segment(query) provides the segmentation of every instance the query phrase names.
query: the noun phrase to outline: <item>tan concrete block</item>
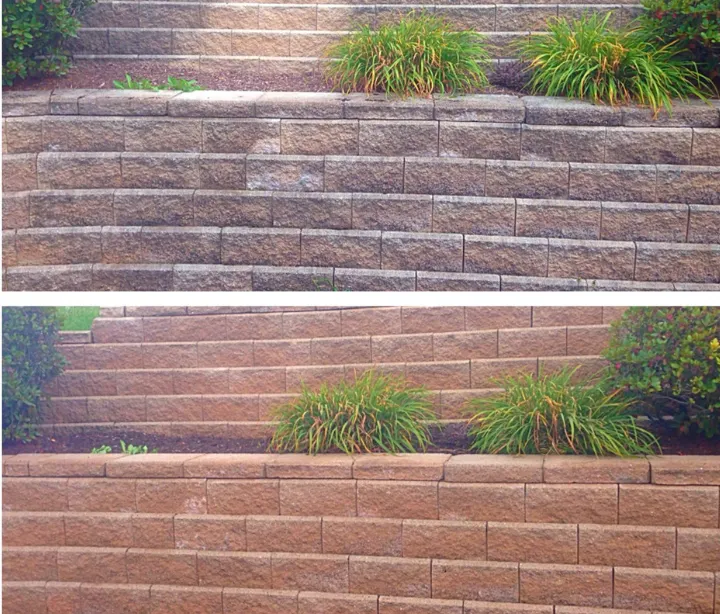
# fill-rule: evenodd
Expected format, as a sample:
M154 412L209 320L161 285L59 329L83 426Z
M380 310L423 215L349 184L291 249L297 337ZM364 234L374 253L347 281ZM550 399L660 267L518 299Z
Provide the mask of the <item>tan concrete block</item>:
M406 335L372 336L372 359L376 362L413 362L433 360L433 339L431 333L420 333L422 334Z
M226 340L226 316L211 315L207 316L177 317L179 316L144 318L142 323L143 341L147 342L210 341Z
M108 477L123 478L183 478L183 467L184 463L198 456L197 454L170 454L156 453L151 455L132 455L118 458L109 463L106 472Z
M348 565L348 556L338 555L298 554L272 553L272 577L273 589L311 591L345 593L349 592Z
M685 487L638 485L620 485L619 520L620 524L709 528L718 527L718 489L711 487Z
M193 343L164 343L162 344L144 344L142 347L142 367L150 369L177 368L190 368L198 366L198 353L197 344ZM201 366L211 366L205 364Z
M287 312L282 314L282 324L284 336L290 338L310 338L337 337L342 335L341 326L341 311L318 311L316 312Z
M151 592L152 614L191 614L197 612L218 612L222 610L222 589L216 589L181 586L168 587L164 586L151 586Z
M167 549L175 547L173 520L172 514L133 514L132 519L133 547L138 548L158 548Z
M318 553L323 552L321 533L321 519L313 517L295 517L289 518L275 517L251 516L246 519L247 545L247 551L274 552L295 552Z
M541 482L543 475L543 463L547 458L539 455L516 456L502 455L471 455L461 454L452 456L445 465L445 480L449 482L514 483L522 483Z
M602 307L532 307L532 326L559 326L603 324Z
M298 595L297 591L279 591L256 589L242 589L224 588L223 593L223 613L228 614L285 614L296 610L297 606Z
M79 547L105 547L116 548L129 547L133 546L132 525L132 514L128 513L94 514L66 514L64 519L65 529L65 545Z
M259 28L267 30L312 30L317 29L317 12L315 7L298 5L288 6L261 5L259 12Z
M217 368L213 369L176 370L173 374L173 389L175 394L221 394L229 392L228 386L229 372L228 368Z
M127 583L128 576L126 571L125 548L98 548L90 549L65 547L57 550L57 565L58 575L57 579L63 582L118 583Z
M106 465L117 460L121 457L115 454L102 456L90 454L59 454L50 456L36 455L28 459L29 476L66 477L102 477L106 475Z
M118 480L110 479L106 480L90 479L70 479L67 485L67 509L72 511L111 512L136 512L136 502L135 497L136 485L135 480Z
M272 570L271 555L267 553L223 552L199 552L197 557L198 569L198 581L201 586L206 585L229 587L271 589L272 579Z
M454 389L461 389L470 387L470 361L411 363L406 364L406 375L409 385L423 386L431 390Z
M137 480L137 511L155 513L207 513L207 505L206 486L204 480L185 479L167 480L148 480Z
M145 397L126 397L93 397L87 399L87 421L92 422L141 422L147 419Z
M259 314L251 314L229 315L226 318L227 334L227 339L232 340L259 339L274 339L283 337L282 324L283 314L277 313L261 313Z
M48 612L48 614L62 614L82 611L82 604L80 591L81 582L48 582L45 587L47 611L43 607L42 612Z
M568 355L574 356L600 354L607 348L609 339L609 327L602 325L596 325L594 326L569 326L567 329L567 335Z
M377 607L378 597L371 595L349 595L331 594L316 592L300 592L298 599L298 614L377 614Z
M4 154L3 159L5 167L5 171L2 176L2 188L4 192L16 192L26 190L33 190L38 188L37 158L37 154Z
M285 454L271 456L266 465L267 478L304 479L347 479L352 478L353 457L341 454L325 454L317 456L311 456L304 454Z
M409 557L439 559L486 559L486 522L444 521L403 520L403 556Z
M465 313L463 307L406 307L402 309L402 333L416 333L443 332L465 330Z
M337 554L344 554L374 556L399 556L403 554L403 535L402 520L398 519L374 518L345 518L324 516L322 524L322 538L323 552Z
M499 336L498 343L498 353L500 357L525 357L544 356L567 355L566 328L538 328L527 329L507 329L498 331Z
M208 478L237 478L244 479L265 477L265 464L272 457L262 454L209 454L197 457L185 463L184 467L185 477ZM210 397L204 397L205 402L209 401Z
M267 340L253 342L253 358L255 366L272 366L305 365L311 364L311 340L304 340L293 339L291 340Z
M472 379L471 386L475 388L502 387L502 383L506 378L515 377L526 374L537 374L537 359L525 358L506 358L504 359L472 360L471 373Z
M708 572L638 569L619 567L614 569L614 605L619 608L636 609L658 609L701 614L711 614L713 610L713 574Z
M173 381L173 371L167 370L129 370L117 372L116 376L117 382L117 394L122 396L157 395L168 395L173 394L174 390ZM109 395L116 394L110 391L104 394Z
M676 456L662 457L654 457L650 459L652 470L652 480L654 484L680 485L684 484L705 485L720 485L720 458L712 456L693 455L685 457Z
M3 582L2 593L3 611L7 614L46 614L46 582L42 581L32 582L13 582L8 581Z
M208 512L212 514L233 514L240 515L263 514L280 514L279 499L279 484L277 480L236 480L210 480L207 485L208 501Z
M508 561L516 561L524 563L552 563L575 564L578 560L578 547L577 526L573 525L553 524L497 523L491 521L488 525L487 538L487 560Z
M551 614L554 610L553 606L549 605L538 605L515 603L502 603L482 602L464 601L464 610L465 614ZM575 614L602 614L595 610L591 610L585 607L581 612L579 608L571 608L578 610ZM562 610L569 610L569 607ZM570 614L569 611L563 614Z
M383 481L359 481L357 485L357 515L366 517L438 519L438 483L410 481L403 482Z
M174 546L179 549L233 551L245 551L247 546L245 517L228 516L178 515L174 517Z
M434 360L460 360L477 358L492 358L497 357L498 348L497 343L498 336L496 331L473 331L469 332L434 333L432 341Z
M581 524L579 528L579 560L581 564L615 566L659 568L675 568L675 528L592 525Z
M280 485L280 511L281 515L306 516L357 516L356 489L356 480L310 480L281 480Z
M375 480L438 481L443 479L445 463L450 459L450 455L440 454L398 454L394 455L384 454L375 454L371 455L361 455L355 458L353 466L353 477L357 479Z
M617 523L618 513L618 490L616 485L562 485L528 484L526 492L526 521L531 522L588 523L613 524Z
M179 550L128 549L126 557L128 579L129 583L136 583L172 585L198 585L197 563L196 553Z
M341 334L345 336L370 335L387 335L398 334L402 332L401 317L401 308L397 307L391 307L387 308L363 308L341 311Z
M520 563L520 601L528 603L607 607L613 607L613 570L609 567L600 567L565 565L545 565Z
M580 483L587 484L610 483L648 483L650 478L650 465L647 459L641 458L598 458L587 456L546 456L543 468L543 481L547 483Z
M202 421L203 417L203 408L202 397L198 396L194 397L162 396L158 397L146 397L147 411L147 420L152 422L175 421ZM180 464L180 473L174 477L182 477L182 464ZM164 477L162 476L143 476L146 477Z
M57 550L38 547L9 547L3 549L3 582L12 581L20 581L24 582L33 581L56 581L58 577Z
M63 517L60 513L46 512L25 512L19 513L7 512L2 515L3 546L65 546L65 538Z
M720 532L716 529L692 529L678 528L677 533L677 569L713 571L720 569Z
M307 155L358 155L358 120L282 120L281 131L282 154Z
M382 596L379 599L379 614L463 614L463 602L459 600L454 601L450 600L415 598Z
M202 120L185 118L126 118L125 123L125 151L183 152L202 152Z
M532 308L528 307L465 307L466 330L481 330L507 328L520 328L532 325Z
M432 574L433 598L450 599L469 599L487 601L517 602L519 593L518 567L517 563L510 563L467 561L435 560L433 564Z
M284 393L286 390L286 373L284 368L239 368L237 369L231 369L229 373L229 392L233 394L249 394Z
M355 593L378 595L394 594L399 596L416 597L431 597L431 561L427 559L408 559L393 557L370 557L350 556L349 568L350 572L350 592Z
M450 520L496 521L521 522L525 520L524 500L525 496L525 486L521 484L466 484L440 483L439 491L440 519Z

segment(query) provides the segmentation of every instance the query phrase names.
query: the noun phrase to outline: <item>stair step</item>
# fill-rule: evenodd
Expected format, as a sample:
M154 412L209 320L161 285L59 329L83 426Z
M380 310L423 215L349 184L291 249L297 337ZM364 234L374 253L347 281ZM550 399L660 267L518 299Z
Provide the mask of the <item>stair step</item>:
M3 514L4 547L152 548L185 550L271 553L275 552L387 557L447 559L548 564L616 566L652 569L675 569L677 552L677 570L715 571L712 552L719 550L712 541L720 536L718 529L695 529L625 525L530 523L357 518L324 516L307 517L237 516L202 514L151 514L92 512L7 512ZM150 545L141 539L150 531L157 535ZM527 548L529 542L538 547Z
M592 325L588 326L519 328L462 332L348 336L298 337L287 340L267 340L135 343L108 344L83 342L79 344L64 343L59 349L66 359L65 371L95 369L256 367L330 365L349 363L446 361L479 358L502 358L573 355L597 355L606 348L610 325Z
M720 170L713 166L637 164L614 164L484 159L458 157L291 155L130 152L42 152L35 154L6 154L3 159L13 177L4 181L4 191L13 192L41 189L141 188L324 192L351 192L509 197L514 198L659 202L720 205Z
M397 20L400 14L419 9L425 9L442 16L457 27L482 31L522 31L543 30L548 19L559 17L577 17L584 13L613 12L615 24L625 23L638 15L642 8L638 3L622 1L614 4L563 3L547 4L469 4L457 6L450 4L433 5L381 4L283 4L184 2L149 2L142 0L138 2L100 2L90 7L84 20L86 26L96 28L110 28L186 29L199 28L221 29L297 30L347 30L359 24L377 25ZM165 44L171 43L172 37L165 37Z
M329 268L394 271L408 270L558 278L720 283L720 245L652 242L607 241L438 233L411 233L384 231L195 227L94 227L37 228L3 232L3 253L6 266L30 266L96 263L105 265L172 264Z
M231 553L123 548L3 548L5 581L43 581L86 582L90 584L155 583L172 582L171 592L179 586L218 587L214 595L219 606L222 590L229 587L244 588L249 584L258 589L301 591L298 600L302 601L304 591L334 592L353 595L373 595L452 600L481 599L517 603L522 595L523 603L613 607L613 603L635 609L647 610L656 609L661 598L664 610L713 613L714 577L713 573L597 566L528 564L454 560L280 553ZM677 592L660 596L647 590L669 585L676 586ZM371 603L376 603L377 597L370 597Z
M64 265L9 267L5 269L3 290L20 291L71 291L91 289L95 291L311 291L481 291L683 291L720 291L720 284L681 281L671 282L507 276L466 273L442 273L422 271L403 271L290 267L260 267L209 265L106 265L89 263L76 265Z
M321 230L359 230L450 233L622 241L652 241L674 243L717 243L720 239L720 206L671 203L634 203L450 196L304 192L261 192L242 190L81 189L77 190L38 190L8 193L4 197L7 209L13 208L4 230L32 228L64 228L84 226L122 226L216 227L301 228Z

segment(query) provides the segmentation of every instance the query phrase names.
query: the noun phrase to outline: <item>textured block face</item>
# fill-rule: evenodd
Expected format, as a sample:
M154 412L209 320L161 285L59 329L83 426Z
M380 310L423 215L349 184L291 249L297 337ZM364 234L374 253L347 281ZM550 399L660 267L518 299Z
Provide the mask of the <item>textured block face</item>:
M193 188L200 187L199 160L198 155L188 154L126 154L122 157L122 177L123 187L132 188ZM66 187L75 187L71 185Z
M613 524L617 523L618 503L618 489L616 485L542 485L528 484L526 498L526 521L531 522L590 523Z
M532 329L511 329L499 331L498 346L498 353L500 357L507 356L522 357L563 355L567 354L566 330L561 328L536 328Z
M529 160L565 162L604 162L606 134L606 129L602 127L533 126L525 124L522 129L522 160Z
M151 593L152 613L169 614L192 612L216 612L222 610L222 591L213 589L190 587L168 587L152 586Z
M462 484L440 483L439 488L439 518L445 520L497 521L520 522L524 521L524 493L525 489L523 484Z
M67 507L71 511L110 512L131 512L136 511L135 496L135 480L116 480L70 479L67 485Z
M356 491L356 484L354 480L283 480L280 485L280 513L284 515L305 516L357 516Z
M683 205L638 203L611 203L605 202L602 206L602 240L629 241L635 240L652 241L684 242L688 226L688 207Z
M88 550L69 548L62 548L57 551L58 581L65 582L118 583L126 583L127 577L125 558L125 549L103 548Z
M300 248L301 244L300 231L293 229L265 229L243 228L231 228L223 230L222 262L228 264L255 264L273 266L296 266L300 264Z
M306 266L333 266L345 268L380 268L381 260L381 234L376 231L346 231L312 230L302 230L302 264Z
M249 517L246 522L247 530L247 543L249 551L276 552L297 552L318 553L322 552L321 523L320 518L296 518L288 519L268 517Z
M384 269L461 271L463 267L462 261L463 236L458 234L450 235L419 233L384 232L382 243L382 265Z
M445 559L475 559L484 560L486 556L486 523L478 522L448 521L441 522L414 520L404 520L403 525L403 556L418 558Z
M515 226L515 199L503 198L449 196L433 196L433 232L451 232L467 234L496 235L513 235Z
M174 518L174 533L175 547L196 550L218 550L241 551L246 550L247 543L245 525L245 519L231 516L218 516L206 517L199 515L179 515Z
M293 155L358 155L358 122L354 120L282 120L282 153Z
M656 174L655 167L640 165L620 165L576 164L570 163L569 195L572 199L628 201L653 202L656 200L655 182ZM665 202L683 202L676 199L665 199L658 193L658 198Z
M619 520L621 524L711 528L716 528L718 520L718 489L710 487L682 487L638 485L620 485L620 499Z
M528 198L568 198L568 164L558 162L532 162L496 161L490 160L487 164L487 176L486 195L493 196Z
M88 117L46 117L43 121L43 150L61 152L124 151L124 120Z
M379 610L380 614L462 614L463 610L463 602L459 600L426 599L420 598L388 597L382 595L379 600Z
M122 611L131 614L144 614L150 611L150 591L148 586L126 585L103 585L94 586L90 584L83 584L80 588L80 598L84 608L94 612L103 612Z
M555 563L574 564L577 560L577 527L573 525L551 524L497 523L492 522L488 524L487 541L487 560L508 561L517 561L523 563Z
M376 556L400 556L403 552L402 521L398 519L352 518L324 517L322 530L323 552L334 554L342 554Z
M356 157L327 156L325 160L325 190L335 192L364 192L387 193L403 193L403 160L399 158L377 157Z
M549 239L549 251L548 274L552 276L572 278L627 279L632 279L634 274L636 246L630 243L603 241L581 241L569 239Z
M229 514L242 515L265 514L279 514L279 486L277 480L210 480L207 485L208 495L208 511L212 514Z
M368 481L359 481L357 485L357 515L366 517L438 519L438 487L436 483L416 482Z
M556 565L540 565L521 563L520 568L520 602L531 603L602 607L613 607L613 572L612 568Z
M550 200L535 200L517 199L517 207L516 234L520 236L535 237L548 237L582 239L600 239L601 202L581 202Z
M438 122L423 122L401 121L394 122L382 121L364 121L360 123L359 135L360 155L405 156L438 156Z
M126 559L128 579L130 583L162 584L167 585L197 585L196 555L194 552L185 552L178 550L159 550L131 549L127 552Z
M297 609L297 593L293 591L274 591L258 589L232 589L224 588L223 593L223 611L229 614L282 614Z
M465 240L465 271L479 273L489 273L543 277L547 276L548 250L547 239L507 237L467 236Z
M431 561L427 559L407 559L394 557L390 558L376 557L370 558L351 556L349 565L350 581L350 592L362 594L375 595L394 594L400 596L429 598L431 594Z
M483 601L517 602L519 593L518 572L517 564L489 562L453 561L442 560L433 562L432 574L433 596L443 599L469 599Z
M203 120L203 127L202 144L204 152L217 153L240 153L273 154L280 153L280 120L226 119Z
M265 156L261 157L250 155L247 160L247 184L249 189L254 190L314 191L323 191L324 163L322 157L288 156L279 157Z
M655 528L641 527L591 525L581 525L579 529L580 564L611 566L657 568L673 568L675 564L675 529L670 527L659 527Z
M713 574L706 572L616 568L614 574L615 606L619 608L636 609L670 608L679 612L698 612L704 614L711 614L713 610Z
M195 152L200 152L202 148L202 139L201 120L185 119L152 119L125 119L125 149L129 151Z
M198 581L201 586L214 586L263 589L270 588L272 583L271 562L271 555L267 553L221 552L199 552L198 557Z
M405 175L404 192L418 194L434 194L476 196L481 196L485 195L486 165L485 160L477 160L454 158L437 158L433 159L419 158L405 158Z
M137 508L139 512L164 513L175 513L198 514L207 513L207 501L205 484L204 480L186 480L137 480Z
M400 231L422 231L429 232L433 226L433 204L432 197L428 195L420 195L410 196L391 194L355 194L352 198L352 228L371 230Z
M624 128L609 128L607 132L606 161L610 163L641 164L655 163L662 164L690 164L691 148L693 138L692 129L662 128Z
M520 159L520 138L521 130L519 124L474 124L466 122L441 122L440 127L439 155L443 156L467 158Z
M66 153L62 154L50 153L38 154L37 170L38 176L38 187L42 189L72 189L121 187L120 154L106 153L88 153L84 154Z
M346 556L336 555L287 554L276 553L272 555L273 577L273 586L283 590L294 590L344 593L349 592L348 569L348 560Z
M720 278L718 266L720 262L720 250L716 245L653 243L637 243L636 279L650 281L689 281L701 283L717 283Z

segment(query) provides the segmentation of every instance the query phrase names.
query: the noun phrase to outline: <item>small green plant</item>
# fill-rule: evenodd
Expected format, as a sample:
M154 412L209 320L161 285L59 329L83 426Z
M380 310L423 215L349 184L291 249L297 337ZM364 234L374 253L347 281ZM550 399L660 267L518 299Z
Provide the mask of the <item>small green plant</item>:
M130 455L143 454L148 454L148 449L147 445L139 445L127 444L122 440L120 441L121 453Z
M630 404L616 392L611 392L606 381L594 382L590 379L576 381L577 369L564 369L556 373L510 377L503 382L504 392L496 397L472 399L466 407L472 416L470 422L471 450L484 453L531 454L585 454L625 456L652 453L659 448L656 438L648 431L637 426L635 419L628 410Z
M720 434L720 307L636 307L626 310L621 319L612 324L610 343L604 355L612 365L611 374L613 385L624 390L635 403L637 410L660 424L674 426L681 434L702 433L708 437Z
M429 96L433 93L462 93L488 85L486 73L489 57L480 36L472 31L457 31L441 18L422 12L413 12L400 18L397 23L381 25L376 31L364 25L329 49L328 54L334 61L327 67L327 75L335 87L344 91L383 92L407 97L412 95Z
M424 389L409 387L400 379L368 371L352 382L342 382L334 386L322 384L317 392L304 387L299 399L277 409L273 416L279 423L270 444L271 450L316 453L339 450L348 454L377 451L390 453L424 451L431 439L425 422L434 418L428 394Z
M91 453L92 454L108 454L112 452L112 448L110 445L104 444L106 445L100 445L102 446L92 448Z
M609 13L604 16L596 14L569 21L563 18L549 21L549 34L534 35L519 45L520 56L529 62L531 73L530 86L532 91L554 96L588 99L596 103L623 104L634 102L651 107L656 114L663 107L671 113L673 99L686 100L691 97L705 99L705 93L712 85L709 79L699 73L695 64L682 56L681 49L673 43L656 45L641 28L625 31L616 30L608 25Z
M642 27L659 40L661 45L676 41L679 48L695 61L702 72L713 81L720 84L720 2L716 0L643 0L645 11L641 18Z
M42 389L61 373L65 362L63 357L56 348L60 323L56 310L49 307L5 307L2 311L2 352L3 358L2 381L2 415L3 441L9 440L30 441L37 436L35 425L41 422L41 404L46 396Z
M201 90L205 88L199 85L196 80L190 80L169 76L166 83L157 85L147 78L133 78L130 74L126 74L124 80L114 80L113 82L115 89L134 90L148 90L152 91L171 90L177 90L185 92L189 92Z
M3 74L3 85L11 85L17 80L46 74L61 75L66 73L70 66L70 55L66 48L69 39L76 37L80 23L79 19L94 0L14 0L2 2Z
M89 330L95 318L99 317L100 307L58 307L57 309L61 324L61 330L66 331L85 331Z

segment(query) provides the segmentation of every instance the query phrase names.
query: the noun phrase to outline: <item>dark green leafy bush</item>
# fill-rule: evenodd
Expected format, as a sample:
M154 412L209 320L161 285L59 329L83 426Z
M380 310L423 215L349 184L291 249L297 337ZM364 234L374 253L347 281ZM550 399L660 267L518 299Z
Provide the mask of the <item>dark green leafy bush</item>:
M271 450L317 453L338 450L349 454L378 451L393 453L425 450L431 438L425 421L435 419L428 394L424 389L407 387L402 380L368 371L352 382L342 382L332 387L323 383L317 392L304 387L300 398L276 410L274 417L279 423L270 445Z
M720 307L635 307L627 310L621 319L612 325L610 345L604 356L612 363L612 384L625 391L636 401L638 409L652 419L667 424L665 417L670 415L672 424L681 433L702 433L709 437L720 434Z
M685 50L707 77L720 84L720 0L642 0L646 11L642 18L643 27L665 44L676 41L679 47Z
M609 27L610 12L604 16L596 14L569 21L563 18L549 21L549 33L534 35L519 45L520 57L529 62L532 75L529 85L533 91L553 96L587 99L596 103L623 104L634 102L650 107L656 112L665 107L670 113L673 99L703 98L712 85L708 78L698 72L695 64L683 56L681 48L673 44L660 44L641 29L625 31Z
M347 36L329 50L328 54L334 61L327 67L327 76L335 86L343 91L383 92L407 97L413 95L428 96L434 93L462 93L486 86L488 82L486 72L489 56L479 35L472 31L459 31L440 17L421 12L402 16L397 23L381 25L376 31L365 25Z
M624 456L653 453L658 448L656 439L652 434L636 425L635 419L628 410L629 403L618 396L603 379L599 382L575 377L578 369L565 369L557 373L509 377L503 383L504 391L500 396L474 399L466 405L472 416L470 422L471 449L483 453L530 454L587 454Z
M80 18L88 7L94 4L95 0L3 0L3 85L10 85L17 79L23 79L44 74L65 74L70 66L70 58L65 46L69 39L77 36L77 31L80 26Z
M2 309L3 333L2 353L3 357L2 416L3 440L19 440L26 441L35 437L34 425L40 421L40 405L44 395L42 391L43 386L61 373L65 361L55 346L58 340L60 320L55 308L35 307L7 307Z

